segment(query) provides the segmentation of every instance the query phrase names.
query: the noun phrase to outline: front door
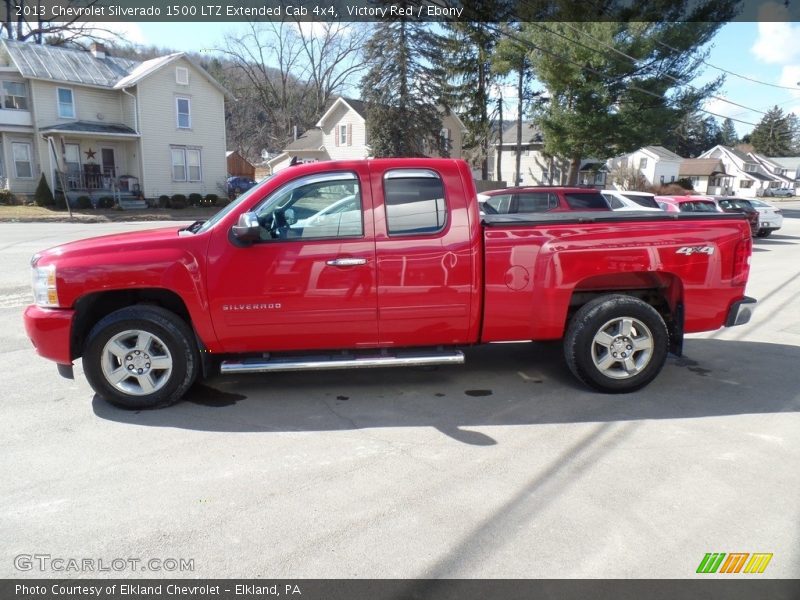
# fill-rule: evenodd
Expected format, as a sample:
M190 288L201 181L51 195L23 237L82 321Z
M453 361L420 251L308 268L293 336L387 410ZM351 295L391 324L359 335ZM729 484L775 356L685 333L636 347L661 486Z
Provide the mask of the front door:
M366 181L366 166L351 171L338 171L299 177L276 190L255 207L262 230L261 241L248 246L238 246L229 238L229 231L216 231L208 263L209 305L216 334L226 352L261 352L368 347L378 345L374 233L371 196Z
M102 173L104 178L113 178L117 177L116 170L115 152L114 148L106 147L101 149L101 157Z

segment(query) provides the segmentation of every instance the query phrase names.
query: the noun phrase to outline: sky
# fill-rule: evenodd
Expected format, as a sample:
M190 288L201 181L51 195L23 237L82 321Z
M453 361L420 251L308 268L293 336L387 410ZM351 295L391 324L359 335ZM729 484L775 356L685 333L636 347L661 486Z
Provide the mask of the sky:
M716 98L709 99L705 106L706 110L741 121L734 123L740 135L748 133L768 109L777 104L785 113L794 112L800 117L800 23L782 22L737 22L724 25L708 47L710 51L706 63L764 83L759 83L728 74ZM215 47L222 45L226 33L234 33L246 25L239 23L207 23L143 22L118 24L129 41L138 44L162 46L182 51L212 52ZM707 66L695 82L701 84L722 74L720 70ZM507 117L512 118L513 102L509 102ZM785 89L772 86L781 86L793 89Z

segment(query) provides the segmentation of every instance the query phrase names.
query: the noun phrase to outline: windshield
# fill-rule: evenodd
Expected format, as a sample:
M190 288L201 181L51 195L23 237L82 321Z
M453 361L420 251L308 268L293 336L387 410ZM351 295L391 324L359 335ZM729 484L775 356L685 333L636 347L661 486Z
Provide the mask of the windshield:
M248 199L250 195L254 194L261 186L257 185L243 193L237 198L207 220L196 230L196 233L201 233L207 231L231 212L236 209L239 204Z

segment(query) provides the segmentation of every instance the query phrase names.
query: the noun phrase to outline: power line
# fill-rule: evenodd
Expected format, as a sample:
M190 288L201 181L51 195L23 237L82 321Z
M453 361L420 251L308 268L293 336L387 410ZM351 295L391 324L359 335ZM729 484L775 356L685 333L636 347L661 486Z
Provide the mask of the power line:
M522 46L530 48L551 56L557 59L577 66L604 79L611 80L607 75L583 64L577 62L569 58L541 47L527 40L522 39L508 31L500 29L493 25L488 25L490 29L513 40ZM751 122L724 116L706 109L698 108L699 111L724 119L729 118L734 121L755 127L757 124ZM629 89L654 97L660 100L664 100L663 96L637 86L629 85Z

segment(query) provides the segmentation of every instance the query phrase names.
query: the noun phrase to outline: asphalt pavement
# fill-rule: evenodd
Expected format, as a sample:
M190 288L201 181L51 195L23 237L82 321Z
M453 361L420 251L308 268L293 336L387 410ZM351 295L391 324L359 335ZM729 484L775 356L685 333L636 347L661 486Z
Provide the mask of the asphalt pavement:
M23 331L22 311L30 299L29 258L35 251L67 240L153 226L149 224L0 224L0 385L4 395L0 415L0 577L116 577L425 578L429 577L590 578L692 578L706 552L773 553L763 577L800 577L800 238L800 203L784 203L784 229L755 243L748 294L761 300L753 321L745 326L688 337L683 358L672 357L656 382L636 393L614 397L590 392L575 381L564 364L559 344L495 345L468 350L466 366L429 369L321 372L218 377L194 387L185 401L163 410L132 412L116 409L93 395L78 366L74 382L59 377L53 364L36 356ZM92 560L95 570L59 571L52 566L54 558ZM99 565L123 566L98 573ZM51 559L19 559L44 554Z

